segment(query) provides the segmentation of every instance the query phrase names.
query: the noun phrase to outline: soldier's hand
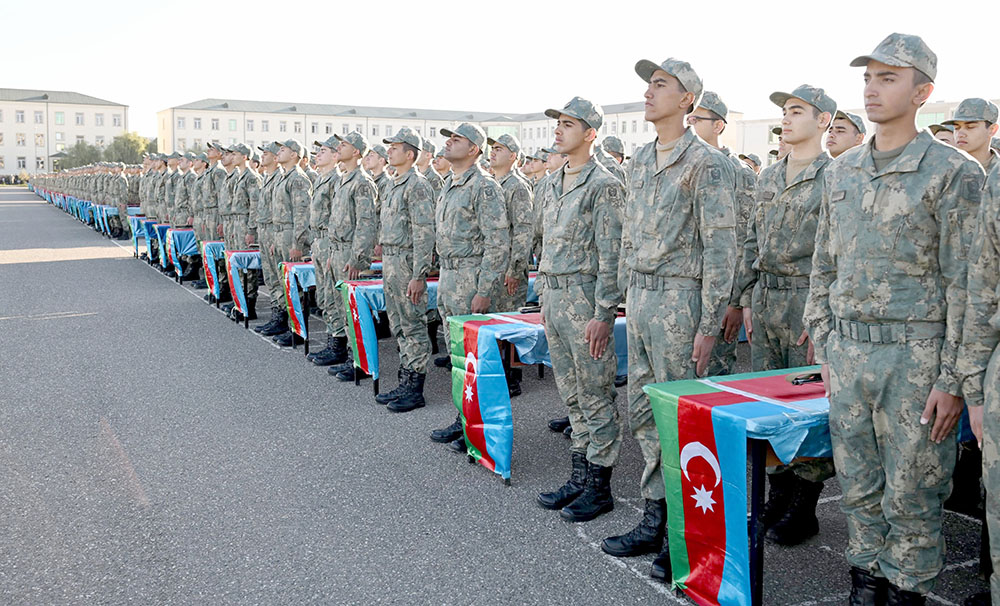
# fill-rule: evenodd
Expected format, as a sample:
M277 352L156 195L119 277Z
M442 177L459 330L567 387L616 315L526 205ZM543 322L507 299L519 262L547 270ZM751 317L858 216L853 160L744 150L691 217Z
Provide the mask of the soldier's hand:
M192 216L188 216L186 222L185 221L184 225L193 225L193 218Z
M831 392L829 366L828 364L821 364L821 376L824 384L825 390L825 396L829 399Z
M739 330L743 321L743 313L742 308L728 306L722 322L723 335L726 343L732 343L738 338Z
M359 279L361 273L361 269L355 269L348 263L343 267L342 271L347 274L349 280L355 280ZM415 303L417 301L412 301Z
M984 406L980 405L981 406L968 406L970 426L979 444L980 448L982 448L983 433L983 428Z
M224 232L223 227L221 224L217 226L217 235L220 237L224 237Z
M254 244L255 240L253 236L249 234L247 234L245 238L245 244L249 246Z
M814 362L814 347L813 343L809 338L808 331L804 329L796 344L797 346L801 346L808 341L808 345L806 357L806 364L811 366Z
M471 305L471 309L472 313L484 313L489 310L491 301L489 297L484 297L477 295L475 295L472 300Z
M375 247L373 252L375 257L381 259L382 255L382 245L378 243Z
M955 426L959 419L964 405L962 398L932 388L920 420L920 425L928 425L933 414L934 424L931 430L930 439L936 443L940 444Z
M289 252L290 261L296 262L301 260L302 256L302 252L295 248L291 248Z
M422 296L426 286L425 280L411 279L408 284L406 293L412 304L417 304Z
M705 373L710 360L711 354L714 344L715 336L696 334L693 345L692 362L695 362L695 368L696 376L703 376Z
M610 329L610 324L593 318L586 324L584 341L589 343L590 355L596 360L602 357L607 347L609 341Z
M752 316L752 311L750 307L745 307L742 309L743 319L743 325L744 325L748 343L752 342L753 325Z
M270 245L269 248L269 253L273 258L275 250L274 245Z
M512 277L505 277L504 283L508 295L514 295L516 292L519 285L519 279Z

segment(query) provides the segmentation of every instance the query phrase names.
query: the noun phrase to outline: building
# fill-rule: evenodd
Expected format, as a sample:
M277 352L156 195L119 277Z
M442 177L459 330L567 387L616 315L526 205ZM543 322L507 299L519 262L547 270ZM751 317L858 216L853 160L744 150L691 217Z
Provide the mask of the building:
M81 141L100 147L110 144L113 138L127 132L127 106L74 92L0 88L0 175L18 174L22 172L32 173L49 169L50 156Z

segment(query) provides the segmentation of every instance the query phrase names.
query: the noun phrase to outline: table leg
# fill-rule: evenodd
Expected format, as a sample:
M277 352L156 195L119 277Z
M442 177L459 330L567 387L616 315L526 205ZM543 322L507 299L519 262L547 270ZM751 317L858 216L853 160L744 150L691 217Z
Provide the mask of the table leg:
M375 378L377 379L373 379L373 387L374 395L378 395L380 393L379 388L379 379Z
M539 364L537 365L538 369L538 378L540 379L544 379L544 366L543 364Z
M765 440L750 439L751 468L751 514L749 526L750 533L749 538L750 546L749 555L751 598L751 605L756 606L763 605L762 597L763 589L764 528L762 519L765 497L766 471L766 460L768 444Z

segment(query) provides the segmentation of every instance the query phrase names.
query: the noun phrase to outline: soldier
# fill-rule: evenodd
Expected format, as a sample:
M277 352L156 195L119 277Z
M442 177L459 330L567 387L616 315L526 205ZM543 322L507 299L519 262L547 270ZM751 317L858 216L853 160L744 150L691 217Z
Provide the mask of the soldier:
M603 151L615 159L619 166L623 166L626 158L625 153L625 148L623 142L616 136L611 135L605 138L601 144Z
M383 140L388 146L389 160L397 175L390 184L381 206L381 221L379 239L382 252L386 305L391 331L397 339L400 353L399 383L396 389L376 396L376 400L393 412L407 412L425 405L423 391L431 345L426 326L427 301L426 278L430 269L435 237L433 189L426 178L414 165L421 152L421 138L410 129L402 128L395 136Z
M955 367L965 309L968 236L984 184L982 170L973 160L916 129L916 113L933 91L937 57L918 36L891 34L871 54L853 59L851 66L865 66L865 101L868 120L876 124L876 132L868 144L849 150L827 168L805 317L830 400L829 420L834 460L843 495L841 506L848 520L847 560L851 567L853 604L923 604L943 566L942 504L948 493L956 454L954 427L962 411L960 378Z
M736 259L734 173L730 160L698 137L693 128L685 128L685 115L696 109L703 90L702 80L687 62L670 58L659 64L643 59L634 66L638 75L649 84L645 93L645 119L654 125L658 138L637 151L630 164L630 188L622 234L622 284L628 284L627 317L629 369L628 397L630 426L646 461L639 488L646 504L640 525L624 535L606 538L601 548L610 555L627 556L660 552L653 562L651 577L666 583L671 578L669 555L663 540L666 510L664 481L660 465L660 444L649 400L641 389L649 383L702 377L708 367L714 342L722 320L720 314L731 295Z
M293 138L281 143L277 156L277 161L285 171L271 192L273 233L272 253L279 264L285 262L298 262L309 252L311 237L309 227L310 203L312 192L312 182L301 167L300 163L305 151L301 143ZM261 331L261 334L281 329L271 340L284 346L302 342L300 337L291 332L288 326L288 311L286 297L280 296L279 301L283 311L276 326L268 331Z
M950 125L937 124L933 124L928 127L934 138L947 144L954 146L954 127Z
M823 136L837 112L836 103L820 88L802 85L790 93L775 92L769 98L783 110L782 136L791 151L784 159L764 169L760 175L754 212L745 240L735 292L742 305L747 336L751 344L751 362L754 372L812 365L814 355L802 317L809 290L809 280L826 169L832 159L822 148ZM770 495L763 511L768 540L781 545L796 545L819 532L815 510L824 481L835 474L829 459L818 460L768 468Z
M188 178L194 174L192 167L194 156L190 151L181 156L178 162L178 171L174 177L174 211L171 218L172 227L177 228L191 226L193 222L193 215L191 207L191 199L188 188L189 184L193 180Z
M217 237L225 242L227 251L243 249L242 244L236 245L233 237L234 229L234 220L233 199L236 187L241 175L241 170L234 164L234 156L229 148L220 147L221 156L220 161L221 165L226 172L226 176L218 193L218 211L220 219L216 229ZM228 288L228 275L225 270L225 261L220 259L219 268L220 280L226 282ZM235 302L231 301L222 306L223 313L230 315L235 306Z
M378 191L377 206L385 199L386 193L391 183L391 179L385 170L388 162L388 154L386 148L380 144L374 144L365 155L362 166L368 173L375 183Z
M541 200L543 219L540 223L544 251L535 288L541 290L542 312L557 388L568 409L572 430L570 479L557 490L538 494L537 501L545 509L560 510L560 516L567 521L589 521L614 508L609 481L620 451L622 428L615 402L614 376L617 367L613 326L621 297L617 277L621 236L621 224L625 195L623 183L611 174L591 153L603 119L603 109L580 97L574 97L561 109L547 109L544 115L557 120L555 147L569 162L547 178L535 193Z
M337 150L340 141L334 136L330 136L325 142L313 142L319 148L313 156L319 175L314 183L311 196L309 225L312 237L311 256L315 271L316 288L315 293L316 304L323 312L323 318L327 333L327 342L324 348L307 356L310 361L319 365L328 366L335 344L335 335L344 328L343 304L335 288L336 280L332 270L330 238L328 231L332 217L331 208L335 190L339 186L340 172L337 166L341 159ZM337 365L346 361L346 343L343 349L337 348Z
M203 153L190 153L190 169L185 176L185 185L189 223L193 228L197 240L203 242L205 237L202 231L202 216L201 201L202 181L208 167L207 156ZM190 272L192 278L199 278L191 284L196 288L207 288L207 282L201 277L203 270L203 264L201 260L201 255L193 255L190 261L191 265Z
M762 165L759 157L755 154L751 153L752 154L739 154L739 159L745 162L747 165L754 173L759 175L761 171Z
M263 179L257 172L248 166L249 159L254 155L251 149L243 143L238 143L228 148L234 172L239 172L239 178L235 184L230 202L230 222L226 245L229 250L244 249L254 243L252 234L256 232L256 220L251 224L251 214L256 214ZM246 290L247 320L257 320L256 307L260 277L260 270L241 270L242 280ZM237 321L244 321L243 314L233 307L231 317Z
M205 153L209 166L202 178L200 192L203 221L204 242L217 240L221 235L222 225L220 215L220 197L224 195L226 180L229 174L222 162L225 150L217 144L210 142ZM225 277L224 261L220 260L216 264L216 274L219 278L220 288L220 301L231 301L228 281ZM206 294L204 299L209 302L211 294Z
M602 144L596 144L594 147L594 156L601 164L611 172L613 176L621 182L627 188L626 174L619 161L604 150ZM620 149L622 146L621 141L614 137L606 137L605 142L610 141L611 145Z
M991 140L1000 127L997 123L998 107L986 99L976 98L962 100L951 119L943 123L944 126L951 126L954 130L954 146L970 155L978 161L987 174L991 173L996 154L991 147Z
M260 148L262 169L265 174L256 212L258 242L260 246L264 281L269 289L271 312L270 321L255 327L254 331L265 336L273 336L285 332L287 326L282 329L282 321L288 321L282 303L284 298L281 273L274 247L273 205L272 201L274 189L285 173L277 161L277 155L281 147L279 142L271 142Z
M428 182L434 190L435 197L439 194L444 184L443 176L438 173L431 165L437 151L434 143L426 139L422 139L422 145L419 159L417 160L416 169L428 179Z
M452 163L452 173L445 182L436 204L436 247L441 266L438 293L438 309L446 326L449 317L474 313L483 313L493 310L503 274L509 265L510 243L509 224L504 197L499 184L478 165L486 143L486 135L479 126L463 122L453 130L442 129L441 134L449 138L445 146L445 157ZM467 452L459 415L450 426L432 432L431 439L437 442L448 442L456 452Z
M491 149L490 166L503 191L508 215L511 246L508 266L505 272L503 281L496 295L497 302L495 306L498 311L516 311L526 303L528 286L528 269L535 227L531 188L527 182L513 167L520 150L520 143L513 135L503 134L495 139L489 138L487 142ZM522 369L513 367L507 374L509 395L513 397L521 394Z
M319 177L319 173L313 168L309 151L303 148L302 152L302 156L299 161L299 165L313 184Z
M128 218L128 180L125 171L125 163L114 162L112 166L112 173L109 185L109 204L116 205L119 215L111 217L112 235L119 239L126 239L130 230L130 224Z
M547 155L540 151L526 155L526 160L523 171L533 191L536 187L538 182L547 174L545 168L545 159Z
M451 170L451 165L445 156L445 150L442 148L436 152L431 164L435 172L441 177L442 181L448 176Z
M827 152L835 159L844 152L863 143L866 132L864 122L861 117L855 114L838 110L829 129L826 141Z

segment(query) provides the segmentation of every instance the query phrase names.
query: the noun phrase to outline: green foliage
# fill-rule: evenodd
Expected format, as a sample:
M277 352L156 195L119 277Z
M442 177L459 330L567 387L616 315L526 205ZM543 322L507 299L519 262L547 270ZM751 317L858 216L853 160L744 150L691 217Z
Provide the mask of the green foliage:
M75 145L64 150L66 157L58 160L58 167L61 169L69 169L89 164L100 161L102 157L102 153L100 149L81 140Z
M107 161L120 162L128 164L138 164L142 162L142 155L147 151L149 140L134 132L129 132L114 138L110 145L106 147L103 153L103 160Z

